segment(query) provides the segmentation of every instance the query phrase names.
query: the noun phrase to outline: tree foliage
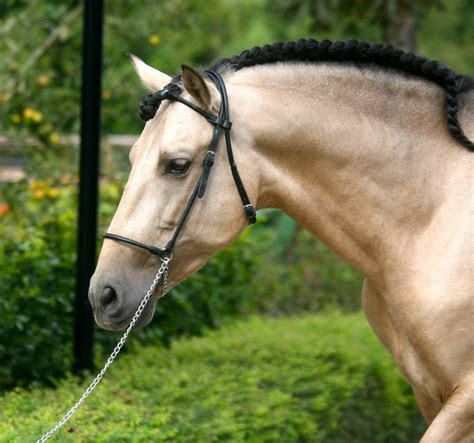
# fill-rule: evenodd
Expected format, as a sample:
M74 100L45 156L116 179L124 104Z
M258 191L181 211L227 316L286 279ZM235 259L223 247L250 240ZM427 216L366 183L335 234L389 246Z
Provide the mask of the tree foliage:
M175 74L180 64L207 65L218 57L228 56L247 48L269 42L309 37L338 39L354 37L364 40L383 40L388 19L398 14L416 13L418 17L419 48L423 54L438 59L445 54L453 68L474 71L472 40L468 35L473 24L474 14L469 0L435 1L408 2L403 0L366 0L355 2L343 0L242 0L231 2L220 0L142 0L122 0L115 2L106 2L103 99L103 128L106 133L131 133L140 131L141 124L136 115L136 105L144 92L124 54L132 52L169 74ZM32 136L41 143L38 149L49 149L59 142L58 135L78 131L81 55L82 3L76 0L58 2L50 0L23 1L3 0L0 4L0 110L7 118L0 119L0 132L6 132L17 138Z

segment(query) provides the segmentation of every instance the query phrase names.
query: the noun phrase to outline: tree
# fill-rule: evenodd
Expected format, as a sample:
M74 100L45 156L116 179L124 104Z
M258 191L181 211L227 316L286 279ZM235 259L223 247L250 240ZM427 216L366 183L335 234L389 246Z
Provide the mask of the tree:
M331 29L341 28L345 34L359 34L362 26L370 25L375 27L381 35L383 41L392 45L408 51L415 51L417 32L420 16L434 6L440 6L440 1L421 0L416 2L408 0L361 0L357 1L349 0L278 0L276 4L277 11L285 15L306 16L310 23L309 28L314 34Z

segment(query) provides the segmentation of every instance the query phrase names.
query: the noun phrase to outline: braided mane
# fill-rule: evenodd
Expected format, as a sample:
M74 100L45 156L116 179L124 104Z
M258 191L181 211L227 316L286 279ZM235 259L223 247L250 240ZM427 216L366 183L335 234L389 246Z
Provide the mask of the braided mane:
M457 74L439 62L422 57L409 52L405 52L390 45L361 42L354 40L332 42L328 40L318 41L311 39L306 40L302 39L295 42L277 43L247 50L230 58L217 61L211 68L220 72L228 70L237 71L247 67L279 62L296 61L333 61L342 62L346 61L365 64L370 63L393 68L427 79L441 86L445 91L448 129L453 137L469 150L474 152L474 143L467 138L460 126L457 116L460 94L474 87L474 78Z
M474 143L467 138L462 129L457 116L459 105L459 98L461 94L474 88L474 77L457 74L439 62L422 57L409 52L405 52L390 45L361 42L354 40L332 42L326 39L320 42L313 39L301 39L296 42L276 43L244 51L240 54L227 59L223 59L216 62L211 69L223 74L227 71L236 71L248 67L279 62L304 61L310 62L325 61L348 62L359 64L374 64L379 66L393 68L431 81L443 88L445 92L448 129L454 138L470 151L474 152ZM147 95L140 105L140 115L144 121L153 118L161 102L165 97L164 90ZM171 84L164 88L178 96L182 91L179 85L181 78L178 76L173 78Z

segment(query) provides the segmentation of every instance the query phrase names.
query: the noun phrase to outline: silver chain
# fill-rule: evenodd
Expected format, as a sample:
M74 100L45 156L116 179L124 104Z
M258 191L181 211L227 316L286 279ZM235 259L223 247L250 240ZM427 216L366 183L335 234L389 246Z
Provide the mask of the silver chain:
M103 368L90 384L77 402L44 436L39 439L36 443L42 443L46 441L59 429L64 425L92 392L101 381L109 367L114 361L118 355L126 341L132 329L138 320L153 294L155 288L162 277L163 277L163 281L161 297L167 293L168 289L168 264L172 257L168 257L161 260L163 261L149 289L137 309L127 329L122 337L119 341L106 362Z

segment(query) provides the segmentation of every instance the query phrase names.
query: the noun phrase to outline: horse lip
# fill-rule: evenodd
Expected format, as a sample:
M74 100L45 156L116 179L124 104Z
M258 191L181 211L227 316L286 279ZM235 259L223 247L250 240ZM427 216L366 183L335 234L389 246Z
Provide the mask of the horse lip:
M100 312L94 313L95 320L99 327L106 330L116 331L125 330L130 323L131 319L129 315L124 316L124 315L117 316L106 314L102 311Z
M112 322L105 320L100 320L96 318L96 321L100 328L104 329L105 330L111 330L109 331L120 330Z
M120 322L112 321L109 319L100 319L96 317L96 321L100 328L111 331L122 331L126 329L130 323L130 321L124 321Z
M129 314L123 315L116 318L113 316L108 315L99 317L100 316L95 315L95 319L97 323L102 329L114 331L123 331L127 329L131 322L136 311L135 309L131 315ZM153 317L154 313L154 304L150 303L144 310L140 316L132 329L139 329L146 326L150 322Z

